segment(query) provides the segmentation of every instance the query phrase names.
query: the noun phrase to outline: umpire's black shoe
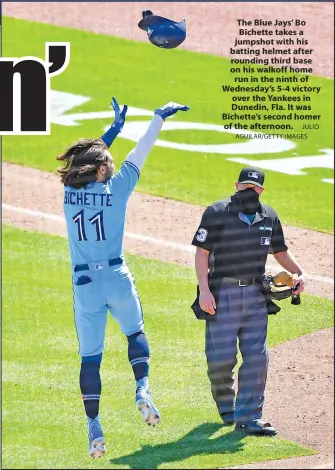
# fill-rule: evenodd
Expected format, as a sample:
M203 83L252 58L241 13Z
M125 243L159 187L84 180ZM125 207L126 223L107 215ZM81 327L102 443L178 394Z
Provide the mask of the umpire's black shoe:
M258 420L251 423L245 424L237 424L236 426L236 430L240 432L245 433L249 435L262 436L275 436L277 433L276 428L272 427L270 423L266 423L260 420Z
M234 412L227 412L225 413L220 413L220 416L224 424L228 425L232 425L236 423L235 422Z

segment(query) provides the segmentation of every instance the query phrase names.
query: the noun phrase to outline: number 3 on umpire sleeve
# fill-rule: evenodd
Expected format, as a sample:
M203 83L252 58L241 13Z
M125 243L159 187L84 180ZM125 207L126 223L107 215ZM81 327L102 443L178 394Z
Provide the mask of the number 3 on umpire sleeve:
M104 229L103 220L103 211L100 211L89 219L88 220L90 223L95 225L97 238L96 241L106 240ZM73 221L77 224L78 234L78 241L87 241L85 229L84 216L84 208L79 212L73 216Z

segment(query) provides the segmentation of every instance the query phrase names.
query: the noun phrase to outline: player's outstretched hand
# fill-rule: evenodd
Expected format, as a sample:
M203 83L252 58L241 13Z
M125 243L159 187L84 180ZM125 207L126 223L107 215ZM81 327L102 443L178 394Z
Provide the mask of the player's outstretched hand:
M125 122L127 110L128 110L128 106L124 105L121 112L120 107L115 97L113 97L111 104L113 108L115 114L114 121L110 127L101 138L104 142L107 147L109 148L118 135L122 130Z
M120 107L115 97L113 97L112 100L111 104L115 113L115 116L113 126L114 127L119 131L117 132L121 132L125 122L127 110L128 110L128 106L124 105L122 110L121 112Z
M187 106L172 102L170 102L165 105L155 110L155 114L157 114L161 116L164 121L167 117L173 116L172 115L179 111L188 111L190 108Z

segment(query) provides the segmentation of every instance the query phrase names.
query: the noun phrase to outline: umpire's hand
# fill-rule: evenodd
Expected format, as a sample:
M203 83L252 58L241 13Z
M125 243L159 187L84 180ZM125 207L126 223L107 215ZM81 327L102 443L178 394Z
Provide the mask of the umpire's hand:
M293 290L293 294L298 295L302 292L304 291L305 285L305 276L303 275L299 275L296 279L294 283Z
M199 303L202 310L210 314L210 315L214 315L216 312L216 304L215 299L213 295L210 291L209 289L205 291L201 291L199 297Z

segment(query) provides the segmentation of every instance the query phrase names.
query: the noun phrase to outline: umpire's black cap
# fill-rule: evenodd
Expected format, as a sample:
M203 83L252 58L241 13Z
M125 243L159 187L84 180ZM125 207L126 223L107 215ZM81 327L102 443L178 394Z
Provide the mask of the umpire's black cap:
M147 31L148 37L151 43L158 47L168 49L177 47L186 39L186 23L185 19L180 22L176 22L172 20L159 16L155 15L149 10L144 10L142 13L142 19L138 24L140 29Z
M247 167L246 167L241 170L238 180L238 183L242 184L246 184L250 183L261 188L263 188L265 176L263 172L259 169Z

